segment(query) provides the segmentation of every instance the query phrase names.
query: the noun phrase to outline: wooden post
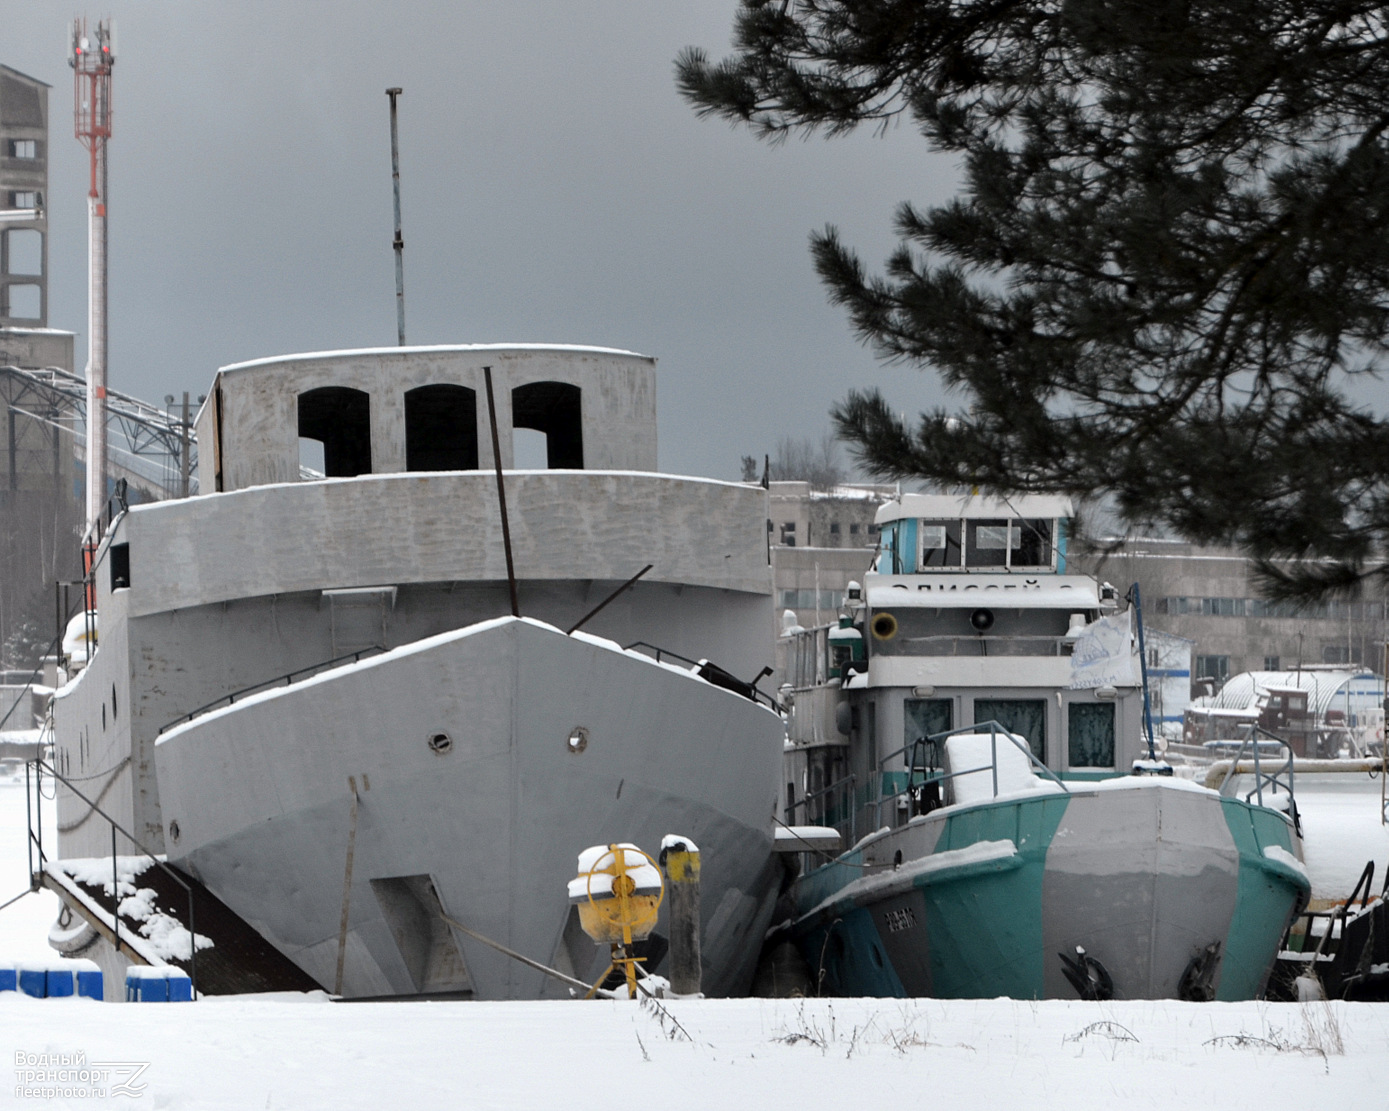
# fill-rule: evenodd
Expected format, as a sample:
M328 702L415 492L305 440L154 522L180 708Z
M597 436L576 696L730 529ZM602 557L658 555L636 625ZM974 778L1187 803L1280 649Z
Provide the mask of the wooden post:
M700 916L700 855L697 846L687 838L668 834L663 840L660 861L668 882L670 916L670 977L672 994L679 996L695 996L701 993Z

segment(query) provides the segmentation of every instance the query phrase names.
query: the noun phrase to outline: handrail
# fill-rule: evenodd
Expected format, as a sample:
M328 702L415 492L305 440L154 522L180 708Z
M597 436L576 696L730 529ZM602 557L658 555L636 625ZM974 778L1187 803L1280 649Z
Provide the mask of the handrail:
M848 813L849 830L848 843L851 845L857 842L857 807L853 805L853 787L857 781L857 774L851 773L824 787L808 793L801 799L785 807L784 811L788 825L794 821L795 811L803 806L808 809L811 802L843 788L847 783L849 800Z
M876 781L875 825L881 826L881 808L884 801L891 801L906 796L910 797L913 791L963 776L987 770L992 772L993 797L998 798L997 744L1000 734L1026 756L1030 764L1067 793L1069 789L1059 777L1036 758L1027 745L1019 741L999 722L991 720L920 738L889 753L879 761ZM914 778L917 771L916 754L927 746L939 746L940 742L952 736L981 733L987 726L991 740L991 760L989 764L953 772L936 771L934 767L918 782ZM905 788L884 797L881 783L886 773L895 770L887 766L897 755L905 756L909 748L912 753L912 761L907 765L908 776Z
M1245 755L1246 751L1251 749L1254 763L1255 787L1245 794L1244 802L1248 803L1252 797L1257 797L1257 805L1264 806L1263 787L1268 782L1275 794L1280 784L1287 791L1292 807L1291 817L1295 825L1299 825L1296 812L1294 773L1295 755L1290 744L1284 739L1254 723L1250 724L1238 751L1231 760L1230 769L1218 790L1222 796L1230 797L1240 761ZM1283 764L1267 774L1263 771L1260 758L1263 745L1259 742L1260 735L1281 745L1287 754ZM1280 776L1286 771L1286 782L1280 782Z
M299 677L307 677L346 661L356 662L369 653L386 652L386 647L379 645L373 645L355 652L315 664L235 691L196 709L162 726L157 732L157 736L223 705L233 705L238 698L283 684L288 687Z
M666 658L674 659L688 666L693 672L708 664L712 667L718 667L707 660L700 661L691 659L680 654L645 641L639 640L623 646L623 651L631 651L639 649L646 649L655 654L656 662L661 663ZM773 697L756 686L757 681L770 672L769 667L756 679L746 685L751 692L751 700L764 705L775 712L781 713L781 704Z
M1064 656L1062 649L1074 645L1074 638L1068 638L1064 635L1035 634L1002 635L966 634L953 633L901 638L901 643L920 644L929 644L937 642L952 642L951 652L936 655L960 656L959 648L962 641L965 645L982 645L981 655L986 655L989 644L1003 645L1024 642L1042 642L1055 651L1026 653L1030 655Z
M118 833L163 871L183 889L188 899L188 920L187 927L190 938L189 973L193 999L197 1001L197 939L192 888L177 872L148 849L97 804L76 788L72 782L43 760L37 759L26 763L26 811L28 802L29 766L34 766L36 778L34 796L36 800L33 817L39 831L38 842L41 871L47 861L42 849L42 826L41 789L42 775L45 770L109 823L112 830L112 864L113 872L112 917L116 951L119 955L120 937L120 900L116 837ZM29 858L31 890L37 889L31 847ZM31 843L34 835L32 825L29 831Z

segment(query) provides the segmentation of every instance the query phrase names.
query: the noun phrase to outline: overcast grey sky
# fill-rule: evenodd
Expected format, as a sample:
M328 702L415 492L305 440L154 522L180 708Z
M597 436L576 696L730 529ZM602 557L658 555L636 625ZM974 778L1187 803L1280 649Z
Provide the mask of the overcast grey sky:
M528 341L601 344L657 356L662 469L736 478L739 456L773 451L778 436L820 435L829 405L853 386L875 385L910 412L943 399L935 375L881 364L851 337L844 314L828 304L808 259L808 232L834 222L874 265L890 251L892 210L900 200L941 200L954 188L951 162L929 155L913 130L768 146L718 120L699 120L674 90L673 57L687 44L726 54L735 0L584 0L232 3L115 0L87 17L115 16L118 40L110 166L110 385L157 402L167 393L205 392L216 366L275 353L395 343L387 87L399 84L408 339L413 343ZM71 134L72 85L65 50L67 8L33 0L0 0L0 60L50 85L50 325L78 332L78 368L85 362L85 153Z

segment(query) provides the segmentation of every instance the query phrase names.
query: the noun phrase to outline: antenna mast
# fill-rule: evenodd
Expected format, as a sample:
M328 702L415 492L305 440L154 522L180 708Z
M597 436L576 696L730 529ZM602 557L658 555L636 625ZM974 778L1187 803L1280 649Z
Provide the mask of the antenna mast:
M386 89L390 102L390 122L395 234L393 243L395 264L398 335L398 344L405 347L405 316L403 278L403 240L401 230L400 186L397 118L397 98L403 91L399 86Z
M84 17L73 22L69 62L74 71L75 136L90 153L90 185L88 197L89 237L89 295L87 387L86 506L87 546L95 544L95 529L106 500L107 460L106 394L107 382L107 142L111 134L111 77L115 56L114 26L112 20L99 21L90 37Z

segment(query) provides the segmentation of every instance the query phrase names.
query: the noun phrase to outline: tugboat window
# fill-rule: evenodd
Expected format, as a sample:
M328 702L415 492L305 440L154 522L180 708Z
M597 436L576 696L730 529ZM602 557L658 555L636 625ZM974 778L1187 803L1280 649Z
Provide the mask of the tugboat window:
M966 561L967 567L1006 567L1010 539L1016 540L1017 534L1016 527L1005 521L968 521Z
M512 392L513 427L531 429L544 433L547 439L547 468L552 469L584 469L581 416L581 390L578 386L557 382L536 382L517 387Z
M298 398L298 436L323 442L324 472L327 477L349 477L371 473L370 400L368 393L347 387L325 387L303 392Z
M1045 727L1047 704L1045 700L1019 699L975 699L974 704L974 723L981 723L994 720L1011 733L1024 737L1028 742L1034 756L1045 764L1046 758L1046 746Z
M1115 705L1111 702L1074 702L1068 708L1068 761L1071 768L1091 767L1098 768L1113 768L1115 764Z
M960 521L940 521L934 522L922 521L919 526L920 550L920 569L936 567L958 567L960 563L961 527Z
M406 471L449 471L478 469L477 414L476 392L471 388L447 384L423 385L404 394L406 434Z

